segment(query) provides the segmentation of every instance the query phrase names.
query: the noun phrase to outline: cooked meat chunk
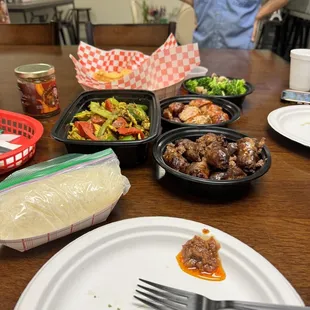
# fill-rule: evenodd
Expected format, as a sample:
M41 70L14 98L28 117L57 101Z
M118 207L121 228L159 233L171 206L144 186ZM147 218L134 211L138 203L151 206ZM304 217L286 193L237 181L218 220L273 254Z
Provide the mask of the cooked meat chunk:
M219 106L215 104L211 104L213 105L205 105L200 108L202 114L206 115L210 115L210 113L221 112L222 112L222 108Z
M184 265L188 268L198 269L201 272L210 273L214 273L220 265L220 261L218 253L220 246L216 240L212 236L207 240L202 239L201 237L195 236L194 238L188 241L183 245L182 250L182 256Z
M173 115L174 117L178 117L179 115L183 110L185 106L183 103L179 102L174 102L169 105L169 109Z
M247 137L240 139L237 142L238 149L237 152L237 165L242 169L247 172L253 173L256 169L256 165L259 160L260 160L259 155L261 152L263 145L264 147L265 140L264 138L259 141L256 141L258 140Z
M184 147L185 151L183 152L183 156L188 160L191 162L196 162L201 160L199 149L197 143L193 142L192 140L186 139L180 139L182 140L177 140L175 145L178 147Z
M203 161L199 162L194 162L189 165L186 170L186 172L187 174L201 178L208 179L209 177L210 172L207 164L206 161Z
M202 115L197 115L192 118L188 119L185 123L192 124L211 124L213 123L211 118L210 116Z
M216 141L222 143L220 144L224 144L224 139L226 138L222 135L217 135L213 133L210 133L206 134L197 139L196 142L199 143L203 144L207 146L213 142L215 142Z
M192 106L186 105L183 111L179 114L179 118L183 121L185 122L189 119L201 114L200 109L196 107Z
M207 105L208 106L213 104L210 100L204 99L198 99L190 101L189 105L191 106L195 106L199 108L200 108Z
M229 165L229 155L227 149L219 142L216 141L207 146L206 150L206 154L207 162L208 164L215 168L223 171L228 169Z
M234 161L230 161L229 163L229 167L227 171L225 179L230 180L239 179L243 178L247 176L245 172L240 168L238 167Z
M182 155L179 148L176 148L174 144L171 143L166 146L166 149L163 155L163 158L167 165L168 165L174 169L179 170L177 171L185 172L187 167L189 166L189 164L185 158ZM183 150L185 149L180 149Z
M210 176L209 178L212 180L222 180L226 179L226 174L228 173L224 172L213 172Z
M173 115L171 111L170 112L169 108L165 108L167 109L164 109L163 113L163 117L167 119L171 120L173 119Z
M210 116L213 124L217 124L225 122L229 120L229 115L227 113L223 112L216 112L218 113L214 113L211 115Z
M238 147L237 143L228 143L227 148L229 155L232 156L237 151Z

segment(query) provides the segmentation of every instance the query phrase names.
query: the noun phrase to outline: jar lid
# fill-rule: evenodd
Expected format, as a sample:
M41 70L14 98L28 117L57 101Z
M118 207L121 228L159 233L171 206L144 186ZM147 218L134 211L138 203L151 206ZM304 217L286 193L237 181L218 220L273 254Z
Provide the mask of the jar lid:
M30 64L22 65L16 68L15 71L16 76L23 78L38 78L47 76L52 74L56 72L54 66L47 64L39 63L37 64Z

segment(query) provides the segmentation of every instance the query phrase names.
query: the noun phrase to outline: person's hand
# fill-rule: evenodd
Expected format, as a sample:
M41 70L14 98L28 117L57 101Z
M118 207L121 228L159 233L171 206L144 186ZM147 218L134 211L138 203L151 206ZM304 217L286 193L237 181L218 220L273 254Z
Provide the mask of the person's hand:
M253 25L253 30L251 40L253 42L255 42L258 31L259 25L259 20L257 19L255 19L254 26Z

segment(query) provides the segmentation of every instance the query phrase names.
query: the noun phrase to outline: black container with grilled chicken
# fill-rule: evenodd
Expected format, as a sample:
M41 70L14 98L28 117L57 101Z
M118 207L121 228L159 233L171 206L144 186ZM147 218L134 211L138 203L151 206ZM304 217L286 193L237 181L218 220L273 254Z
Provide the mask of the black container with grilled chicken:
M160 136L157 140L153 147L153 156L156 162L156 178L159 180L167 177L172 179L168 183L181 184L186 190L207 194L214 190L233 189L247 186L253 181L263 176L269 169L271 165L271 155L269 150L265 145L264 138L260 139L250 138L243 134L233 130L221 127L211 127L207 128L181 128L172 130ZM202 150L199 145L207 147ZM194 141L197 145L193 145Z
M161 119L162 127L164 132L170 130L183 127L188 128L198 127L202 128L218 126L226 126L236 121L240 118L241 114L240 108L232 102L219 98L210 97L199 95L187 95L185 96L178 96L164 99L160 102L161 108ZM200 101L203 103L201 109L206 108L206 111L202 111L200 115L192 117L191 119L187 119L184 107L191 109L197 109L194 103ZM216 108L216 111L212 110L208 111L209 106ZM185 114L183 121L177 116ZM211 112L212 119L208 116ZM194 123L189 121L194 118ZM221 115L226 116L226 118L221 116ZM195 123L195 117L197 121Z

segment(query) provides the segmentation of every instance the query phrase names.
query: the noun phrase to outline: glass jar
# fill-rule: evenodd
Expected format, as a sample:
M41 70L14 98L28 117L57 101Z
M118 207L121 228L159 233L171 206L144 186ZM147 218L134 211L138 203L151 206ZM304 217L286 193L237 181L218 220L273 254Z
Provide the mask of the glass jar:
M40 64L29 64L20 66L15 69L15 74L17 77L18 88L21 94L21 101L25 115L26 114L33 117L40 118L49 117L58 114L60 111L59 101L55 75L55 69L53 65L38 63Z

